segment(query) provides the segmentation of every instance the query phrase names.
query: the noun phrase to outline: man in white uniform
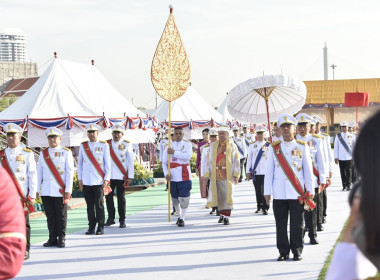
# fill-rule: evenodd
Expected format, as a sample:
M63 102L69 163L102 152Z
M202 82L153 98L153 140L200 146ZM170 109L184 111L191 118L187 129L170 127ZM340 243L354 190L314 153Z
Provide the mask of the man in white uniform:
M89 225L89 229L86 231L86 235L94 234L96 225L99 224L95 234L100 235L104 234L104 223L105 217L103 195L104 197L104 188L109 188L110 177L111 173L111 161L109 147L105 141L98 141L98 130L101 128L95 123L86 124L87 135L90 141L84 141L80 147L78 163L78 179L80 188L83 189L83 193L87 206L87 213Z
M24 205L24 212L26 212L25 218L26 222L26 234L27 242L26 247L25 260L29 259L31 227L29 221L29 211L26 211L27 205L32 206L36 197L37 183L37 178L36 165L33 153L30 149L20 145L20 143L23 131L20 126L13 123L10 123L4 126L4 128L6 134L7 148L0 151L1 166L5 169L12 179L12 180L18 188L20 194L21 192ZM2 215L6 215L3 212Z
M125 129L120 125L114 125L112 128L112 140L108 140L107 142L109 146L111 159L111 173L110 186L112 191L106 196L106 201L108 216L105 226L110 226L115 224L115 217L114 194L116 188L119 219L119 228L125 228L126 207L125 190L131 183L134 177L134 157L131 142L122 139Z
M71 150L60 145L63 133L57 128L51 127L46 129L45 134L48 139L49 147L42 150L39 159L37 167L37 177L38 187L37 198L41 197L45 211L49 233L49 238L47 242L42 245L45 247L57 246L61 248L65 247L65 242L67 219L67 205L71 197L74 174L74 162Z
M179 215L179 217L176 223L179 227L185 227L185 219L190 199L190 192L192 188L190 164L190 160L192 156L192 145L187 141L183 140L184 133L182 128L176 127L174 130L174 141L170 143L170 147L168 146L163 156L163 160L162 164L165 177L168 182L170 181L170 190L174 208ZM170 176L168 171L170 165ZM170 160L168 159L170 154Z
M245 142L245 138L243 136L239 135L239 128L236 124L233 128L233 134L232 139L236 146L237 146L240 157L240 166L241 168L239 182L242 182L243 176L243 172L244 164L246 160L247 152L247 146Z
M294 139L296 120L292 115L284 114L279 117L277 124L281 129L283 139L272 143L272 147L269 149L267 167L264 183L264 193L268 205L273 192L273 209L276 222L276 231L277 245L280 255L277 260L282 261L288 259L290 250L292 251L294 261L298 261L302 259L303 241L303 232L304 208L315 208L315 204L312 200L314 195L312 165L309 148L305 142ZM287 228L289 212L290 212L290 243L287 232Z

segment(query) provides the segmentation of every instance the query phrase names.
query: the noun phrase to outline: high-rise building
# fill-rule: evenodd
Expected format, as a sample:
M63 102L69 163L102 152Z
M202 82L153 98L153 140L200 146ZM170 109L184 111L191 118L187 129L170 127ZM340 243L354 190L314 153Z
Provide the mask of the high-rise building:
M5 28L0 30L0 61L22 62L26 62L26 38L25 34L21 30L13 28Z

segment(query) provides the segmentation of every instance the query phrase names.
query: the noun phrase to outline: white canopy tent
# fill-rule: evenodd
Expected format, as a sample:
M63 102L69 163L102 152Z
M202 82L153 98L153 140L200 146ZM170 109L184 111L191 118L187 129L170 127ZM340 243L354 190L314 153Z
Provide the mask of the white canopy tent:
M172 125L174 121L174 126L180 126L184 128L185 138L192 139L202 139L201 131L206 128L210 128L213 126L213 122L222 122L222 115L203 99L199 93L190 85L185 94L176 100L171 102L172 106L171 111L171 115ZM156 117L159 122L168 122L169 102L163 100L157 108L152 114L152 115Z
M104 130L100 132L99 139L110 139L109 125L116 122L122 122L128 118L130 122L144 118L145 114L136 108L117 91L105 78L94 65L87 65L55 58L44 73L30 89L12 105L0 113L0 122L1 126L12 120L17 121L24 120L23 125L27 127L29 140L28 145L32 147L39 146L48 146L44 132L44 128L50 124L59 126L64 133L62 144L68 146L78 146L87 134L83 128L86 122L102 122ZM154 142L154 132L150 129L143 130L139 129L127 130L124 137L134 143Z

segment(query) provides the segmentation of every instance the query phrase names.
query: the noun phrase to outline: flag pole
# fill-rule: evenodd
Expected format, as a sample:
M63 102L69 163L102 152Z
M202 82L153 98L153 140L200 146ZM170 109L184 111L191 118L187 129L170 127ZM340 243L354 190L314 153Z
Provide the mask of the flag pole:
M171 222L171 179L166 183L168 183L168 222ZM171 140L171 101L169 101L169 118L168 116L169 121L168 144L168 148L170 148ZM171 158L169 153L168 155L168 174L169 178L170 178L171 174L170 161Z

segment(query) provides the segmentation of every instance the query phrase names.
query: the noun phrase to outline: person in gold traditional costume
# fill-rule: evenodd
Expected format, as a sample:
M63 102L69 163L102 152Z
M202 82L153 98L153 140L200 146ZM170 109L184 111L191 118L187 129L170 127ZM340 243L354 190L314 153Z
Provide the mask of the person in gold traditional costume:
M231 212L233 208L233 185L238 183L240 175L240 155L236 145L234 144L232 140L228 138L229 132L229 127L223 125L218 128L218 134L219 140L210 144L206 159L204 178L210 178L210 188L208 202L209 207L218 207L220 215L218 223L224 223L224 225L228 225Z

